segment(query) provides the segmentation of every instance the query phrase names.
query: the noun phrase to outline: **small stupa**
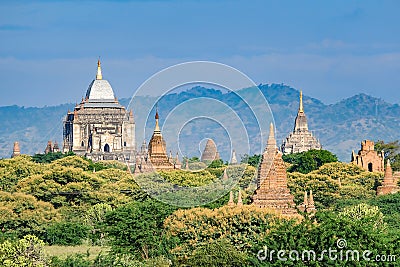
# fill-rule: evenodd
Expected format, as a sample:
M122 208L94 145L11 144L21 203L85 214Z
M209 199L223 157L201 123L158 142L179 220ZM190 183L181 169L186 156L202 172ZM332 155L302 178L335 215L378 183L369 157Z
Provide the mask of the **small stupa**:
M385 171L384 179L381 186L378 186L377 191L377 195L381 195L392 194L399 192L400 190L399 185L398 187L396 179L394 178L392 170L389 159L387 159L387 163Z
M13 158L20 155L21 154L20 151L19 142L15 141L17 142L14 142L13 148L13 152L11 156Z

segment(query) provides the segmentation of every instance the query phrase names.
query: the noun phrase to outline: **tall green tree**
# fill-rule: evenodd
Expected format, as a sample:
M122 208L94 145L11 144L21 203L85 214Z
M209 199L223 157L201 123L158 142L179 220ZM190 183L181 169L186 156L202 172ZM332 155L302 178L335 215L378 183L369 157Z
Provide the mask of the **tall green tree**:
M393 170L398 171L400 170L400 141L398 140L393 141L385 143L385 142L381 140L377 140L379 141L376 141L374 147L376 151L384 151L384 154L385 158L390 160L391 162L391 166Z
M133 202L119 207L107 214L104 223L105 231L110 239L113 253L122 254L132 254L138 259L146 259L160 255L167 252L163 247L163 225L164 219L170 215L176 208L152 199L149 199L143 202Z

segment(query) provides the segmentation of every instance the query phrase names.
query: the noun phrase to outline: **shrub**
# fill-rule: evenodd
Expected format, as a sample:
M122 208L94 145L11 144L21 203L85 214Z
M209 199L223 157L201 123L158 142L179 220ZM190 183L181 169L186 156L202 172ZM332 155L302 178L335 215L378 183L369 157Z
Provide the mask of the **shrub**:
M49 226L46 230L47 234L46 235L45 241L51 245L78 245L82 244L82 241L87 238L89 233L90 227L79 222L58 222L60 223L55 223Z
M193 251L193 253L187 260L183 261L183 265L190 266L199 266L210 267L229 266L233 267L246 266L250 266L246 254L237 250L228 240L224 239L218 239L210 242L211 243L206 243L200 246Z

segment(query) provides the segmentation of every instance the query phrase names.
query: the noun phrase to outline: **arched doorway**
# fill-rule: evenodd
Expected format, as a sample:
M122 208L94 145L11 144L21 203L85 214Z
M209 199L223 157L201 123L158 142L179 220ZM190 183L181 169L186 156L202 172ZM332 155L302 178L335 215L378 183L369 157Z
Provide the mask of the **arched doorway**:
M368 170L369 172L373 172L373 167L372 163L368 163Z
M110 152L110 146L107 144L105 144L104 148L104 152Z

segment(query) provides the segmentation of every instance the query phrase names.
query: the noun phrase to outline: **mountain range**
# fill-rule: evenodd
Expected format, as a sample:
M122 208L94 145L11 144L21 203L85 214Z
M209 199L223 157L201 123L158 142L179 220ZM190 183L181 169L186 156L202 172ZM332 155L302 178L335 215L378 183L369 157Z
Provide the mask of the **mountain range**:
M381 99L364 94L359 94L328 105L317 99L304 95L303 99L305 112L308 119L309 128L321 142L323 148L333 152L343 161L349 161L352 149L357 152L363 139L391 141L400 139L400 106L396 104L391 104ZM75 104L64 104L55 106L35 107L5 106L0 107L0 117L3 127L0 127L0 157L6 158L11 156L13 141L19 141L22 153L28 154L43 153L48 140L57 141L62 146L63 120L68 110L73 110ZM276 136L279 144L292 131L299 104L299 91L289 86L282 84L260 84L258 87L267 100L272 111L276 127ZM235 93L197 86L186 91L168 94L159 100L159 114L168 114L186 101L193 98L214 99L231 107L239 113L240 120L247 121L252 115ZM214 121L200 119L185 132L182 123L186 114L176 113L176 120L172 123L174 131L182 130L181 138L179 146L186 147L189 156L199 156L199 146L193 145L193 141L201 140L204 133L227 137L227 133ZM154 122L151 116L142 112L145 105L152 105L158 99L148 96L136 96L133 102L133 109L136 121L146 125L149 130L145 136L148 141ZM177 146L176 140L169 142L177 134L167 130L164 136L167 142L168 149L175 151ZM249 142L257 142L257 133L253 127L249 127ZM221 121L231 121L222 108L214 112L221 114ZM226 161L229 157L227 149L222 149L221 155ZM128 106L130 99L124 98L119 100L123 106ZM137 138L136 141L139 145L143 141ZM143 140L143 135L138 134ZM191 108L195 110L195 104ZM160 123L164 123L162 117Z

